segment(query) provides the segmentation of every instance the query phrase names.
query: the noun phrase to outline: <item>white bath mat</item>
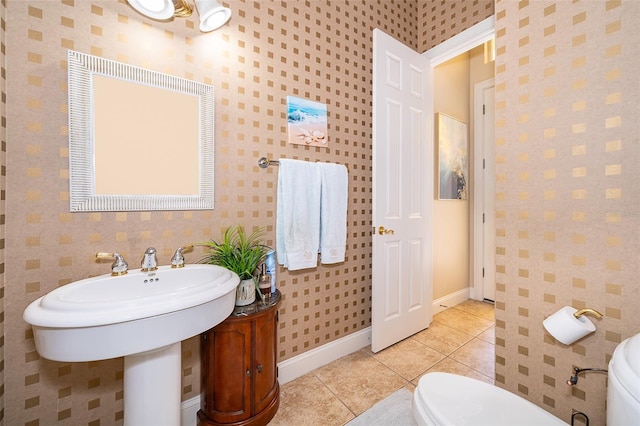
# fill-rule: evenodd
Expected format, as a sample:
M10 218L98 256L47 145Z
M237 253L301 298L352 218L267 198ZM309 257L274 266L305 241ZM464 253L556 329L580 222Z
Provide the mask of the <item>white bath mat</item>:
M405 388L402 388L376 404L372 407L345 425L346 426L416 426L417 424L412 413L412 393Z

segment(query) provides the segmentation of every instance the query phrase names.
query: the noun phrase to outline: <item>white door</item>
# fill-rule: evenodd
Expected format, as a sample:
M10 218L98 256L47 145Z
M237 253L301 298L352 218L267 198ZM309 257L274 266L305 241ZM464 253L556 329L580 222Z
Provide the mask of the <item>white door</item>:
M484 267L483 298L493 301L495 300L495 209L494 205L495 189L495 161L494 157L495 147L495 142L494 85L483 90L483 102L484 106L483 125L484 169L483 203L484 207L483 246Z
M377 352L429 326L432 319L432 213L434 178L432 138L427 137L433 130L431 71L429 60L376 28L373 34L373 196L372 320L372 351Z

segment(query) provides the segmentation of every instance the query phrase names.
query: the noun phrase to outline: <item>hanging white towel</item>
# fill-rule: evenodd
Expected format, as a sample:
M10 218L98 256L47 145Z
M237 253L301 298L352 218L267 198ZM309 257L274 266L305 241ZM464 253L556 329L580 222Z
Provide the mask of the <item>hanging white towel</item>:
M321 175L320 236L320 260L322 264L333 264L345 261L348 192L348 171L344 165L329 163L318 163Z
M276 248L278 262L290 270L297 270L316 267L318 258L320 231L320 202L321 180L320 170L315 163L288 159L279 159L276 224Z

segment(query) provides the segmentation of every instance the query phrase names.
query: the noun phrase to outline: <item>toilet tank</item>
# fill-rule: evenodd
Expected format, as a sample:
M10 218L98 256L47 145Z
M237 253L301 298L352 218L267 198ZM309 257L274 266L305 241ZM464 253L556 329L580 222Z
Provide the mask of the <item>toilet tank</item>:
M626 426L640 423L640 333L621 342L616 348L609 364L608 373L607 408L607 426Z

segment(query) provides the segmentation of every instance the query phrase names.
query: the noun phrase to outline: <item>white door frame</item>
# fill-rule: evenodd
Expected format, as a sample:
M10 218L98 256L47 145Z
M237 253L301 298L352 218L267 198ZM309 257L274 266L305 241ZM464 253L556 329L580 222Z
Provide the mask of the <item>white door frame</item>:
M491 16L471 27L445 41L425 52L423 55L429 59L432 67L433 68L461 54L466 52L495 37L495 17Z
M474 85L474 139L475 143L474 158L474 188L473 219L474 223L472 239L472 248L474 252L474 263L471 275L473 286L470 293L472 299L485 300L485 277L488 279L494 276L492 271L484 271L488 266L485 261L485 256L480 254L485 253L485 241L488 237L491 246L496 245L491 243L494 239L494 234L485 235L485 228L493 223L491 219L495 213L491 204L484 198L488 195L485 190L486 183L484 161L493 163L494 159L484 154L488 151L493 152L493 150L487 150L484 129L485 122L483 113L484 99L484 91L495 86L495 79L491 78ZM487 215L489 224L485 224L485 215ZM488 167L490 171L494 167Z
M429 59L432 70L431 74L433 78L433 69L437 66L457 56L466 52L495 37L495 17L491 16L427 51L423 55ZM482 300L482 291L478 292L476 282L473 282L471 297ZM427 136L432 139L433 144L435 136L432 134ZM473 250L478 250L474 244L470 248ZM471 274L470 279L476 278ZM474 259L478 257L474 255ZM475 219L475 210L474 215Z

